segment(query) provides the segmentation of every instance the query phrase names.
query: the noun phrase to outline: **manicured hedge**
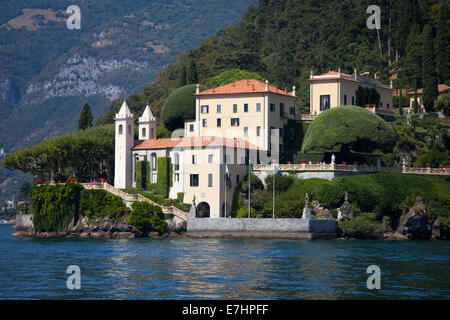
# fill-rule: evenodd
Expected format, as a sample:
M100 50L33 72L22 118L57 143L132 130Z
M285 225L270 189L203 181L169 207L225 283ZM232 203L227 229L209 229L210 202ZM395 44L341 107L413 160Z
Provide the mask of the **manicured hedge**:
M128 220L128 223L135 226L135 227L144 231L156 231L162 233L167 229L167 225L164 219L164 214L159 206L154 206L146 202L136 202L131 205L133 210Z
M111 194L106 191L102 190L86 190L81 191L80 204L80 213L87 216L91 218L99 217L108 216L113 223L118 220L128 213L129 213L130 209L123 204L123 200L119 197Z
M350 106L343 106L330 109L319 114L309 127L302 146L302 152L319 151L331 151L335 152L340 151L346 152L350 151L363 152L372 152L376 150L380 150L384 152L392 152L397 139L396 133L383 119L369 111L360 107Z

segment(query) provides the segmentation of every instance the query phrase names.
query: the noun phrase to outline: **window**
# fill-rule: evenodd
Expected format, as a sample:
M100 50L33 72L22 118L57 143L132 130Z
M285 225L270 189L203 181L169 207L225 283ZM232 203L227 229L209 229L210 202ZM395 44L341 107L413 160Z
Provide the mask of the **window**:
M189 126L189 131L192 132L194 131L194 126L195 125L191 124Z
M383 103L381 101L380 104L381 108L383 105Z
M207 105L202 105L201 108L201 112L202 114L206 114L209 113L209 106Z
M239 183L240 179L240 177L238 173L236 176L236 183Z
M216 112L220 114L221 112L221 105L219 104L217 104L216 108Z
M151 156L151 183L156 183L157 181L157 157L155 153L152 153Z
M207 127L207 119L202 119L202 127Z
M146 136L146 128L142 128L142 137L145 138Z
M256 136L260 136L261 132L261 128L262 127L258 126L256 128Z
M179 173L174 173L174 180L175 182L179 182Z
M280 103L280 117L284 117L284 103Z
M192 164L197 164L197 156L196 155L192 155Z
M261 111L261 103L256 103L256 111L259 112Z
M246 102L244 105L244 112L248 112L248 105Z
M246 136L247 138L248 134L248 127L244 127L244 136Z
M270 110L271 112L275 112L275 104L271 103L270 106Z
M330 95L321 95L320 98L320 111L322 111L330 109Z
M190 186L193 187L198 187L199 185L199 175L197 174L190 174Z
M213 163L213 154L209 154L208 157L208 163L211 164Z
M119 135L122 135L123 133L123 126L121 125L119 125Z
M233 104L233 113L237 113L237 106L238 108L237 104Z
M221 127L221 118L217 118L217 127Z
M213 174L208 174L208 187L213 187Z
M131 129L131 125L128 125L128 135L131 135L132 131Z
M231 126L239 126L239 118L231 118Z
M153 140L154 136L154 128L151 128L151 134L150 138L152 138Z
M356 97L352 96L352 105L355 105L355 98Z
M344 94L344 105L347 105L347 96L348 95Z
M290 115L294 115L295 117L295 107L290 107Z
M387 105L387 108L391 107L390 106L389 102Z
M174 171L179 171L179 154L177 153L175 153L174 160Z

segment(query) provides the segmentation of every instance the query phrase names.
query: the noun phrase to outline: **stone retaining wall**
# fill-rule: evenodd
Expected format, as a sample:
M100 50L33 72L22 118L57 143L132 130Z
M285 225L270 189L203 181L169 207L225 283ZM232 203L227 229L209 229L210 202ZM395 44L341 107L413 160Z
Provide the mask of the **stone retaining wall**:
M268 218L189 218L187 221L187 234L190 236L213 237L235 237L282 238L312 239L321 238L332 238L336 237L336 221L331 219L327 220L311 220L291 218L272 219Z

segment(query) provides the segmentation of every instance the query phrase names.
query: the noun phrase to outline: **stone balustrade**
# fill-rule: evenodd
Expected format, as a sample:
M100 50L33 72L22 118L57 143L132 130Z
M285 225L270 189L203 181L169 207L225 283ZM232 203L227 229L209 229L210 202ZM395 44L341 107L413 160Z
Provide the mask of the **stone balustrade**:
M277 166L280 171L330 171L353 172L358 172L365 173L372 172L395 173L429 175L450 175L450 169L442 168L422 168L400 167L387 167L367 166L357 165L335 164L312 164L304 163L302 164L278 164ZM273 165L269 164L258 164L253 166L253 171L269 171L273 170Z

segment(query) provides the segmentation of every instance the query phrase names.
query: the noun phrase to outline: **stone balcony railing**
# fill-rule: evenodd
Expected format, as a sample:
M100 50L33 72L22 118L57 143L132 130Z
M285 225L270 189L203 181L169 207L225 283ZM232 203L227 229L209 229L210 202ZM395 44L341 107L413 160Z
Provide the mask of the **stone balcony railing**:
M303 164L278 164L277 166L280 171L332 171L355 172L359 172L363 173L370 172L396 173L430 175L450 175L450 169L440 168L433 168L429 167L425 168L397 167L385 167L369 166L357 165L335 164L311 164L305 163ZM268 171L273 170L273 165L269 164L257 164L259 165L253 165L253 171Z

